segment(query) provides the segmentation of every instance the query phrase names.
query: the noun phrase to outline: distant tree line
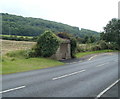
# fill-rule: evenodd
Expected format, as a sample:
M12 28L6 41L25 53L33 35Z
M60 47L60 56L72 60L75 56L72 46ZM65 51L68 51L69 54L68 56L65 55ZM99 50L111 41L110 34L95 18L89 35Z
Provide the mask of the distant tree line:
M5 35L11 35L26 36L37 36L41 34L45 31L47 30L51 30L55 33L61 32L65 32L75 35L73 36L84 38L86 36L91 37L89 36L99 37L99 33L91 30L85 29L82 28L80 31L78 27L69 26L69 25L56 22L52 21L45 20L38 18L25 17L13 15L5 13L2 13L2 34Z
M26 36L22 36L10 35L11 36L7 35L8 36L2 35L4 36L0 36L0 39L9 40L22 41L35 41L36 42L38 37L37 36L31 37L30 38Z

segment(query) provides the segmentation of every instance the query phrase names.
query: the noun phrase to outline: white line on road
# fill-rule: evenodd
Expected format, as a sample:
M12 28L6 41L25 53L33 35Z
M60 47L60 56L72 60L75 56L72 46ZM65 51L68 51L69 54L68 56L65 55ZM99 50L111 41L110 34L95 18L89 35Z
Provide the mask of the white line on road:
M109 63L103 63L105 64L101 64L95 67L100 67L105 65Z
M97 56L98 55L95 55L91 57L87 60L92 60L93 58Z
M57 77L51 79L54 80L55 80L63 78L77 74L83 72L87 71L86 70L82 70L80 71L75 72L68 74Z
M19 87L18 87L10 89L4 91L0 91L0 94L3 93L9 92L15 90L21 89L27 86L21 86Z
M119 79L116 81L107 88L104 90L98 95L97 96L95 99L98 99L99 98L110 89L120 81L120 79Z

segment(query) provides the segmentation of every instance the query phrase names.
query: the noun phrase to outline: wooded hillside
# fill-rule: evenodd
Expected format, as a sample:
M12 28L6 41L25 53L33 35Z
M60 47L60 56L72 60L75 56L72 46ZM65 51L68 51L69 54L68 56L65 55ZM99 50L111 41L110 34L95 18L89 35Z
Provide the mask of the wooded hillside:
M1 13L2 15L2 34L5 35L12 35L27 36L37 36L42 33L46 30L51 30L56 33L59 32L65 32L70 33L76 36L82 37L89 36L93 35L98 37L99 35L99 33L97 32L86 29L83 29L83 27L80 31L78 27L75 27L65 24L51 21L38 18L26 17L25 17L14 15L9 14L5 13Z

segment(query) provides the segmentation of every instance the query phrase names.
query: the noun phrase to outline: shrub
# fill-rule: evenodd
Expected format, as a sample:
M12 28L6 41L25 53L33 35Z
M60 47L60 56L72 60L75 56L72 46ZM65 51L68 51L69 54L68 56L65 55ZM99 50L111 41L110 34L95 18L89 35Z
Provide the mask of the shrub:
M71 36L72 38L72 35L65 32L59 32L61 33L57 33L57 36L64 39L70 39Z
M92 46L91 49L93 51L101 50L101 49L100 45L94 45L96 46Z
M99 44L102 50L107 49L108 49L108 46L106 42L102 40L99 42Z
M36 53L34 49L29 49L31 50L27 50L25 56L27 57L25 58L36 57L37 56Z
M57 50L59 46L60 42L58 37L51 31L45 31L43 34L38 37L37 44L35 50L35 51L37 55L37 56L48 57L49 57L54 54Z
M77 52L85 52L85 51L82 47L78 45L77 48Z
M112 42L109 44L108 42L107 46L108 44L108 49L116 50L120 50L120 48L118 44L114 42Z

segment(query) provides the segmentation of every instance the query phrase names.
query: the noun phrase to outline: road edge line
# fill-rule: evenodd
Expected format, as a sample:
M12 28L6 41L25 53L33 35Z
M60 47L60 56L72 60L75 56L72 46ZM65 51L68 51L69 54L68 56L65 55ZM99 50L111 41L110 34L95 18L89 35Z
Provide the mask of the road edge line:
M89 61L93 59L93 58L97 56L98 55L95 55L93 56L88 59Z
M118 83L120 80L119 78L117 81L116 81L104 90L99 94L97 96L95 99L98 99L99 98L105 93Z

